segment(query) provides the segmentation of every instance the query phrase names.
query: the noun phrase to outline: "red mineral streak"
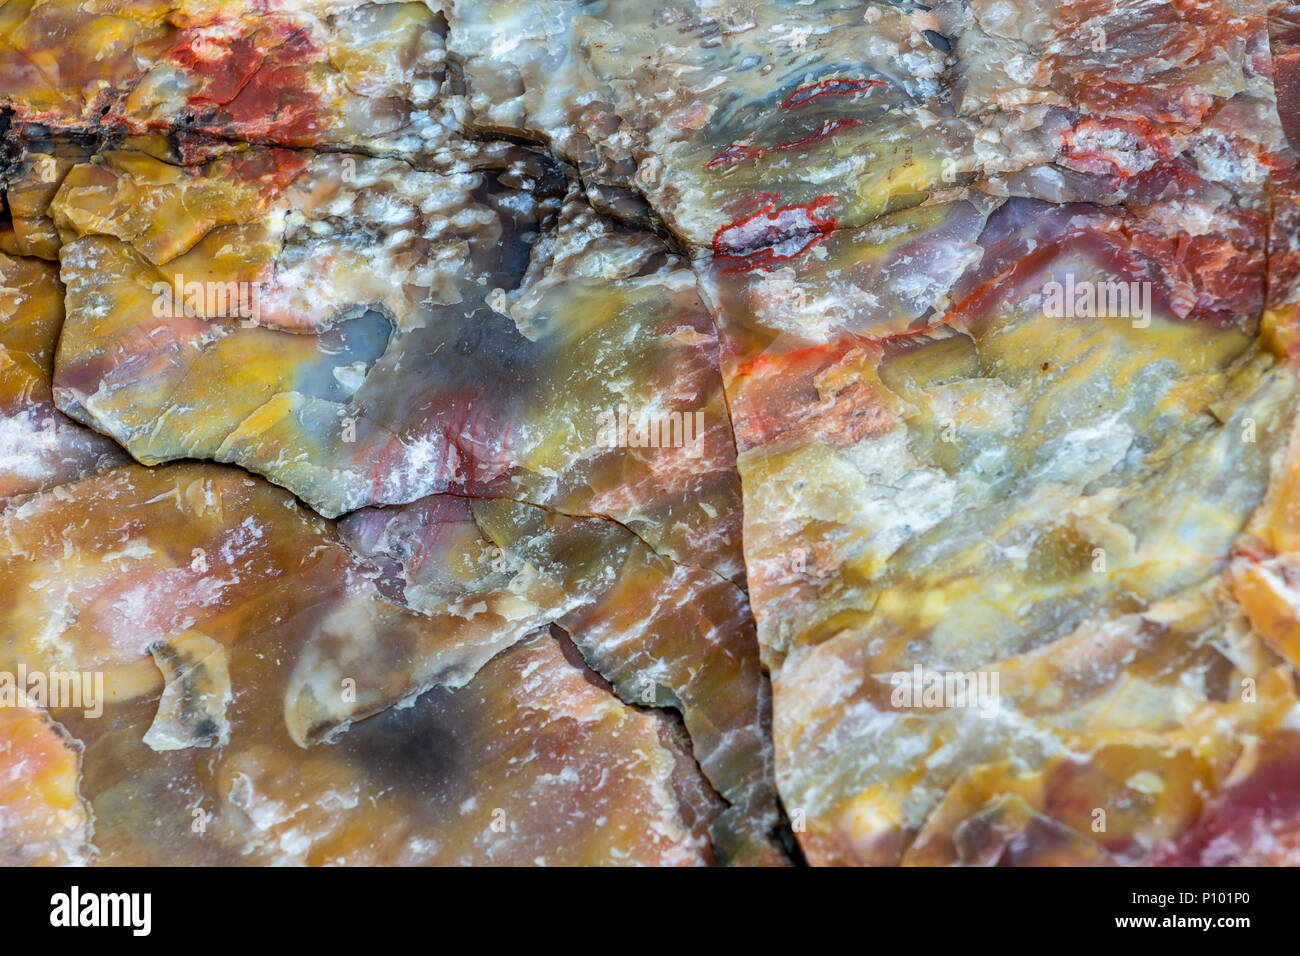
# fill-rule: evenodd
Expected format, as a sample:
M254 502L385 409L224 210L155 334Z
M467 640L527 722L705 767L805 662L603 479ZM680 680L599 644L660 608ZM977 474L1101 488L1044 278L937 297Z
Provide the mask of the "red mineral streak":
M1277 557L1276 552L1257 542L1242 542L1233 547L1228 556L1229 560L1241 559L1253 563L1263 563L1272 560Z
M1144 196L1171 198L1177 195L1194 195L1198 189L1204 187L1205 181L1198 173L1178 158L1171 161L1158 163L1145 171L1139 172L1128 178L1125 186L1132 201Z
M1193 129L1203 121L1213 101L1191 84L1180 83L1164 89L1155 86L1143 87L1088 76L1079 78L1072 88L1073 106L1088 113L1134 122L1157 122L1189 130Z
M1221 212L1222 227L1216 235L1165 234L1142 220L1124 226L1123 231L1131 248L1158 271L1171 306L1179 317L1212 322L1231 322L1242 316L1257 315L1264 309L1266 292L1265 251L1268 223L1262 216L1248 213L1233 215Z
M734 144L726 148L706 164L706 169L714 169L748 159L756 159L769 152L784 150L799 149L822 141L843 129L859 125L861 121L850 118L840 118L826 121L818 132L800 139L784 141L770 147L758 147Z
M1142 121L1086 118L1062 134L1062 154L1071 164L1084 171L1105 172L1108 167L1112 174L1127 179L1148 169L1149 165L1139 166L1134 164L1145 158L1142 154L1150 154L1159 162L1167 162L1174 156L1166 134L1152 129L1149 123Z
M820 371L815 364L759 383L739 398L738 406L743 412L737 417L736 440L740 450L764 446L777 441L818 441L840 446L852 445L866 437L888 431L896 422L893 412L870 384L854 383L824 398L818 394L812 378Z
M751 377L766 378L779 375L786 369L814 370L806 377L810 378L838 361L851 349L863 345L863 340L854 334L833 341L783 353L763 352L741 363L736 367L734 375L737 380Z
M784 111L803 105L822 96L840 96L849 95L876 87L886 85L883 81L864 78L827 78L817 83L800 87L781 102L780 109Z
M268 34L245 34L243 24L224 21L186 30L168 56L172 63L205 82L200 91L189 97L187 104L198 113L198 128L219 129L233 124L246 136L305 146L323 125L318 94L309 89L306 74L309 67L321 61L325 54L312 43L305 30L273 19L265 21Z
M819 132L800 139L782 142L770 148L770 151L792 149L796 149L822 141L842 129L861 125L861 121L853 118L839 118L825 122Z
M1300 4L1276 3L1271 6L1269 13L1270 45L1278 112L1286 137L1294 148L1300 148Z
M201 30L184 34L168 57L170 61L192 75L207 77L208 82L200 92L190 97L188 102L195 107L208 107L227 104L241 91L264 62L264 58L250 36L239 36L219 46L217 41Z
M926 325L878 337L867 337L851 333L834 340L782 353L763 352L737 365L733 374L738 380L750 377L763 378L778 376L791 369L799 369L799 375L809 371L809 379L844 358L852 350L868 351L882 355L888 347L928 336L945 327L945 322L934 322Z
M825 371L846 361L875 367L891 348L906 347L938 330L943 323L934 323L873 339L850 333L835 340L782 353L765 352L737 365L734 374L738 408L736 436L742 450L764 445L777 440L816 440L838 445L852 445L866 437L888 431L897 422L893 411L869 382L855 382L832 393L823 393L816 381Z
M219 156L227 147L226 141L215 139L189 129L181 129L173 131L173 138L180 164L187 167L202 166Z
M752 156L761 155L763 149L759 147L752 147L741 144L734 144L719 152L716 156L706 163L706 169L713 169L741 161Z
M1077 51L1053 57L1056 75L1065 82L1062 91L1074 107L1086 113L1141 120L1182 124L1189 128L1199 125L1216 101L1195 78L1198 66L1209 68L1225 51L1250 45L1259 30L1258 14L1225 16L1221 6L1197 0L1175 0L1169 3L1144 5L1140 13L1136 7L1130 33L1142 51L1134 54L1149 63L1166 65L1168 82L1137 82L1128 82L1106 71L1089 68L1084 44L1077 44ZM1158 67L1153 75L1160 77L1163 71Z
M1036 282L1041 289L1041 276L1048 266L1062 251L1071 235L1043 242L1036 248L992 274L952 306L944 319L944 323L958 329L966 329L979 318L987 314L1000 302L1031 287Z
M739 264L722 270L724 275L746 272L778 262L793 260L826 239L839 223L837 218L817 215L835 201L836 196L829 194L817 197L808 203L777 207L770 204L747 216L738 219L717 229L712 241L714 252L722 260L735 261Z
M955 328L968 329L1005 303L1040 292L1059 256L1082 255L1092 264L1084 267L1097 281L1151 282L1152 307L1192 321L1225 323L1261 313L1265 295L1264 248L1266 221L1256 214L1223 215L1224 228L1219 235L1192 236L1182 232L1167 232L1167 224L1157 221L1160 207L1138 207L1131 216L1100 222L1079 221L1055 236L1038 235L1034 248L999 251L997 244L986 248L986 271L981 270L975 282L961 288L944 321Z
M501 404L487 391L480 388L475 391L472 398L456 406L453 412L452 425L447 431L450 445L449 456L454 449L458 460L449 460L446 467L453 470L458 483L467 489L477 488L500 477L511 465L517 450L511 447L513 437L517 435L518 425L515 412L501 408Z

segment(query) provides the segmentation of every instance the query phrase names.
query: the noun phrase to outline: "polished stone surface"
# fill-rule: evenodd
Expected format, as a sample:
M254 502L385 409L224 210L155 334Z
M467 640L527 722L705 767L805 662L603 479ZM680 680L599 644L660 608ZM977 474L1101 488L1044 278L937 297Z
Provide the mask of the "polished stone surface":
M11 863L1129 865L1294 864L1300 842L1294 669L1300 666L1300 166L1296 120L1300 14L1292 4L944 0L932 5L847 0L427 0L423 1L23 0L0 8L0 581L0 861ZM44 681L6 697L11 673Z

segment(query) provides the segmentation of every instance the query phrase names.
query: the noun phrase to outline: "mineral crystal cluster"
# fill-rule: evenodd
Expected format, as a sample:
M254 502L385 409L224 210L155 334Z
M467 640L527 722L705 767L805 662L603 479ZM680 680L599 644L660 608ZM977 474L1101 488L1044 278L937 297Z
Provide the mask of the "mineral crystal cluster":
M1300 3L1250 0L9 0L0 3L0 863L134 865L1166 865L1300 864Z

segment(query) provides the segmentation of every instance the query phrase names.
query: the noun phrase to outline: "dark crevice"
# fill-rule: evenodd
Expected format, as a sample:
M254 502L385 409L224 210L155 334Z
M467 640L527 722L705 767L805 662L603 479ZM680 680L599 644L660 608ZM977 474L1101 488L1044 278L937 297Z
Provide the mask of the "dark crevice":
M588 683L608 693L623 705L639 712L653 714L660 719L672 722L676 735L689 746L689 753L698 779L726 810L736 810L738 805L723 795L704 770L699 760L694 739L687 729L680 703L648 705L623 698L586 656L567 630L556 622L550 625L551 637L556 640L566 660L581 672ZM792 852L789 845L793 835L779 797L772 789L780 815L778 823L773 826L769 834L774 846L779 848L795 862L802 861L802 853L796 849ZM724 855L716 835L711 834L711 843L716 858Z

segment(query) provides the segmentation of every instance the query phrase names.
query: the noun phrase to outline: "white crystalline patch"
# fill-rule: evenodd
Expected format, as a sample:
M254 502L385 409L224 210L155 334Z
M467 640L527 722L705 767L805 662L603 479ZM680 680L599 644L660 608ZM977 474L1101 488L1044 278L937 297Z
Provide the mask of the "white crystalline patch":
M470 230L476 227L489 227L496 221L496 213L489 209L482 207L466 207L459 209L449 220L455 228L462 230Z
M32 637L32 645L56 660L65 659L69 651L62 639L65 632L74 625L78 617L78 610L73 603L73 597L80 591L76 583L65 579L54 579L38 585L33 583L34 589L45 592L42 596L43 612L39 629Z
M367 364L363 362L355 362L350 364L334 368L332 372L334 378L350 393L354 393L360 388L364 381L367 373Z
M1224 866L1239 862L1242 854L1242 847L1249 847L1257 856L1279 859L1279 865L1295 866L1300 852L1290 841L1278 841L1275 828L1286 824L1269 819L1263 810L1257 810L1249 825L1249 832L1244 834L1235 829L1216 836L1208 842L1202 851L1199 862L1206 866Z
M455 447L447 443L441 434L426 434L402 443L400 457L392 463L383 476L383 497L407 500L430 493L447 480L455 475L460 464L460 457Z
M916 224L904 219L893 221L885 219L870 224L862 228L854 237L854 243L883 245L901 240L918 232Z
M1291 609L1294 616L1300 619L1300 596L1287 580L1272 567L1265 565L1257 565L1255 570L1275 596L1286 602Z
M1161 221L1169 228L1179 230L1193 236L1212 234L1216 229L1217 220L1216 211L1212 208L1202 204L1178 200L1171 200L1162 208Z
M1130 173L1148 170L1159 162L1159 156L1154 150L1139 141L1137 137L1129 131L1110 127L1095 127L1076 132L1070 143L1070 153L1096 153Z
M499 201L501 205L522 216L526 216L531 214L536 204L532 194L524 192L519 192L502 197Z
M807 243L808 235L793 235L774 244L770 247L778 258L790 258L796 255Z
M899 261L900 271L890 275L890 288L899 298L915 309L928 305L950 284L941 269L930 272L906 269L911 261L911 257Z
M409 229L400 229L392 231L388 236L385 244L389 247L398 248L411 241L415 236L414 231Z
M995 0L995 2L974 5L977 20L981 28L992 35L1013 38L1018 37L1020 33L1018 26L1025 16L1025 12L1019 5L1008 0Z
M122 560L143 560L153 556L156 552L141 539L130 543L118 551L102 555L100 559L101 563L109 563Z
M231 564L254 544L264 538L264 529L254 516L248 516L229 535L220 550L221 556L227 563Z
M780 256L791 256L807 243L810 234L818 231L818 224L809 214L807 210L799 207L781 208L774 213L763 213L723 230L716 239L716 247L720 253L734 255L750 253L766 246L770 247Z
M0 472L26 479L38 479L44 475L43 461L46 455L57 450L57 427L42 427L43 423L28 411L15 416L0 418Z
M11 309L15 310L19 307L26 301L27 297L21 292L19 288L5 285L0 285L0 301L4 301L10 304Z
M209 575L187 583L182 600L177 598L178 581L174 573L161 573L147 578L123 592L110 607L116 620L111 622L112 640L123 645L143 647L151 641L168 636L172 631L186 629L193 624L193 616L181 614L182 610L209 606L218 601L223 593L234 581L222 580Z
M935 77L941 73L943 67L942 62L923 52L908 52L901 54L898 58L899 63L904 72L914 77L921 79Z
M377 193L369 196L365 204L364 214L372 221L387 226L394 226L409 222L416 217L416 211L412 205L389 193Z
M870 528L879 544L875 550L891 550L912 535L919 534L948 517L953 511L958 485L941 470L922 467L908 447L906 434L900 431L893 431L862 443L847 452L846 458L860 473L865 484L855 492L854 505L856 514L863 527Z
M1102 420L1066 433L1051 443L1054 453L1043 469L1041 480L1083 481L1107 472L1121 460L1135 438L1134 430L1121 419L1120 413L1116 413Z
M239 38L243 27L238 20L232 20L225 23L217 23L199 28L193 31L189 46L198 60L211 63L219 61L228 55L230 42Z
M1279 729L1283 729L1300 732L1300 702L1293 705L1287 712L1286 716L1279 725Z

